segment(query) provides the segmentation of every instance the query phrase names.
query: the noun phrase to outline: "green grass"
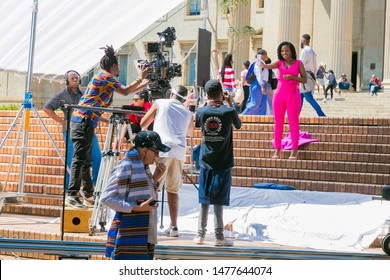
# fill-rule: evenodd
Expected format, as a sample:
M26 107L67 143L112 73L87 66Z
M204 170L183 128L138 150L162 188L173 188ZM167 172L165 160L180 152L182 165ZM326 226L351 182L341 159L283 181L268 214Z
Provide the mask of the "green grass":
M12 104L3 104L1 105L0 106L0 110L18 110L20 109L20 105Z

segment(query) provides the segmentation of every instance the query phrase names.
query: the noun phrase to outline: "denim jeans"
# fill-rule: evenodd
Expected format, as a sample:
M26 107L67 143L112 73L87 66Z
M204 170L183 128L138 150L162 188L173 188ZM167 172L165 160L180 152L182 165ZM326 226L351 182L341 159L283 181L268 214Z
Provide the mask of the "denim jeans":
M90 171L92 159L92 144L94 135L94 128L88 124L86 120L83 120L83 122L79 123L71 121L70 126L71 128L70 135L73 145L74 150L72 160L70 174L70 178L68 190L68 194L74 196L80 191L81 183L83 180L84 184L83 191L88 193L93 192L94 188L92 183Z
M96 184L97 179L99 171L102 155L97 136L95 133L93 137L92 148L92 181L94 187ZM67 161L67 166L70 170L73 154L73 145L70 137L70 133L68 133L68 140ZM66 176L66 185L68 188L69 184L69 174L67 171ZM62 131L64 141L66 144L66 131Z
M303 105L303 100L306 99L306 100L313 108L316 112L318 116L322 117L325 116L325 115L320 106L313 97L312 92L308 92L304 93L301 93L301 110Z

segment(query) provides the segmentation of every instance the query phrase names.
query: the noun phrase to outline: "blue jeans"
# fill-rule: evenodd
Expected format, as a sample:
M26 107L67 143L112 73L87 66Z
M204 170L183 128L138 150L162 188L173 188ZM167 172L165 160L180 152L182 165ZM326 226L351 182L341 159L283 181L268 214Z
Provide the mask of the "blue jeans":
M371 94L376 94L379 89L381 89L381 86L379 86L373 83L369 82L368 85L369 85L369 89Z
M97 179L99 171L102 156L101 154L101 150L99 144L98 139L95 133L94 133L92 141L92 183L94 187L96 184ZM68 140L67 161L67 165L70 169L73 156L74 149L73 148L73 144L70 137L70 132L68 135ZM66 185L68 188L69 182L69 174L67 171L66 176ZM66 141L66 131L62 131L64 142Z
M346 83L339 82L338 84L339 90L349 90L350 86L350 83L348 82L344 82Z
M303 105L303 100L306 99L306 100L313 108L316 111L317 115L321 117L326 116L322 110L319 104L317 103L312 94L312 92L308 92L304 93L301 93L301 110Z

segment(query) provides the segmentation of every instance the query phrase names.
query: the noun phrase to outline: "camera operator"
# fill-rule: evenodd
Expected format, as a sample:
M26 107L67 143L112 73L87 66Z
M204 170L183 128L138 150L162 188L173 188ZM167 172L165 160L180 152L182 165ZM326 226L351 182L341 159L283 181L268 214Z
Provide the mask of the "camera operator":
M101 118L101 113L90 111L86 109L78 109L73 111L71 118L70 128L71 128L70 134L74 149L71 167L69 187L66 198L66 203L77 208L85 208L79 196L79 192L86 199L93 204L94 200L93 194L94 190L92 186L87 189L84 187L81 193L80 188L82 176L90 177L90 174L82 174L82 170L91 167L91 149L94 130ZM79 105L86 105L96 107L109 107L113 100L114 91L125 96L143 89L147 85L148 81L144 80L150 70L144 67L141 74L134 82L127 86L120 84L116 78L119 76L120 70L117 57L112 46L107 46L104 48L105 54L100 61L101 70L95 74L89 83L85 92L79 101Z
M169 227L165 233L172 237L179 237L177 222L179 199L178 193L182 185L182 172L184 163L186 159L186 135L191 136L193 132L193 114L184 105L188 92L186 87L179 85L171 90L170 99L159 99L154 102L151 108L141 120L141 126L143 130L147 129L150 123L154 120L154 125L153 130L159 134L164 144L171 148L169 152L165 153L160 153L158 163L164 163L166 167L166 171L160 181L160 185L166 184L169 210L171 222Z
M230 200L230 196L232 169L234 165L233 148L233 126L238 129L241 128L241 121L236 111L232 106L232 103L227 93L223 93L221 83L216 80L209 80L205 86L205 90L209 99L208 105L197 109L196 114L196 127L200 127L202 132L202 141L200 151L200 161L199 190L198 195L200 206L200 212L198 222L198 232L193 241L197 244L203 244L206 232L209 208L210 204L214 206L214 212L215 246L233 246L232 242L226 239L223 232L224 227L223 220L223 205L229 206ZM224 101L228 102L229 107L224 105Z

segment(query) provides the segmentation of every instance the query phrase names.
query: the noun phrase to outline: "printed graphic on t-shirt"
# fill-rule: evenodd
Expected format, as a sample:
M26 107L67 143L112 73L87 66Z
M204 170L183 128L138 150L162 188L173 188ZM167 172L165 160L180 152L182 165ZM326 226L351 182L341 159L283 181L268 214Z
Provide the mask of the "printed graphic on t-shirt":
M220 118L215 116L213 116L206 119L204 124L204 128L205 140L211 142L219 142L224 140L224 137L218 135L221 131L222 127L222 122Z

